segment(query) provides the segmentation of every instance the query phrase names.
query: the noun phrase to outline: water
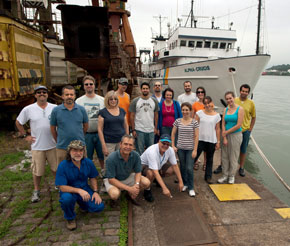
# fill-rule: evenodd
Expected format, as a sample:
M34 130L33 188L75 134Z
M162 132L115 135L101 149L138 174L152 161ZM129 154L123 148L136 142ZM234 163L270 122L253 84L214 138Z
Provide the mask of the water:
M288 185L290 186L290 107L290 99L289 95L290 89L290 76L262 76L259 81L254 91L254 101L256 106L257 116L256 123L252 134L257 143L272 165ZM253 143L250 142L248 149L248 154L245 166L246 170L250 172L254 177L262 183L283 202L290 206L290 193L277 178L272 171L266 164L260 156Z

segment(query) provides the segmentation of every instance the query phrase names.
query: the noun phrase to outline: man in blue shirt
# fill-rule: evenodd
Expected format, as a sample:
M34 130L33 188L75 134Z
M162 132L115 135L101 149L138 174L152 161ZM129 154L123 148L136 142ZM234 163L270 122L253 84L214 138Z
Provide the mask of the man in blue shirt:
M97 180L98 172L95 166L91 160L87 158L84 158L85 147L81 140L74 140L69 144L67 152L67 158L59 164L56 175L55 185L59 187L60 191L60 199L61 207L64 213L64 217L67 221L67 227L70 231L76 229L76 223L75 219L76 215L74 209L76 201L82 210L85 210L89 212L101 212L104 208L104 204L100 196L97 192ZM88 184L88 177L90 180L91 188Z
M137 204L135 200L139 193L141 189L149 188L151 182L145 177L141 175L141 160L139 154L133 150L134 146L134 137L129 135L124 135L121 140L120 149L110 154L106 162L106 172L104 182L107 191L109 195L112 200L116 200L119 198L121 190L126 190L128 193L134 204Z
M63 104L60 105L54 108L51 114L50 124L51 131L54 138L57 144L56 145L57 161L58 165L66 156L66 150L69 143L73 140L80 140L85 142L85 134L88 129L88 117L86 111L84 107L79 105L74 102L75 98L75 89L69 85L62 88L62 94Z

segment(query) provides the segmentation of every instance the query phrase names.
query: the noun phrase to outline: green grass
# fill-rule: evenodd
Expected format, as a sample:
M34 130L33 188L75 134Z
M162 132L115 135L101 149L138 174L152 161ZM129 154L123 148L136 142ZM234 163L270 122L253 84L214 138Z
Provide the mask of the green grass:
M125 246L127 245L128 237L128 203L124 193L123 193L121 198L120 209L120 226L119 237L119 241L118 245L121 246Z
M17 203L12 204L12 212L10 216L5 220L4 220L0 226L0 239L4 237L9 230L9 229L14 221L21 215L25 212L27 208L30 203L30 200L28 199L19 199L17 202ZM10 205L11 207L11 204Z
M15 152L17 153L13 153L5 154L1 156L0 157L0 170L1 170L7 166L14 164L18 164L24 157L24 152Z

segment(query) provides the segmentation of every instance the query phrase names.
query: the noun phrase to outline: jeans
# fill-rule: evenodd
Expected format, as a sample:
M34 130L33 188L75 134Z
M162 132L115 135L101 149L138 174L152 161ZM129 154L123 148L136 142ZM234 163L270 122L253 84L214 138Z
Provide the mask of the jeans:
M147 148L154 144L154 132L147 133L140 131L136 130L137 136L136 145L136 149L139 154L142 155L145 149L145 145Z
M247 130L243 132L242 131L243 140L242 138L241 151L240 149L241 153L246 154L247 149L251 133L251 131Z
M194 189L194 176L193 169L194 161L192 157L192 151L194 150L188 150L178 149L178 155L180 163L180 169L182 178L184 185L188 187L189 191L190 190Z
M89 159L93 160L93 157L94 151L95 149L99 160L104 160L104 156L102 150L102 146L100 140L98 136L98 133L94 132L95 133L86 133L85 137L85 141L87 150L87 154Z
M206 154L206 166L204 179L206 180L211 179L212 175L213 160L215 149L216 144L208 142L203 141L199 141L198 145L197 154L197 155L194 161L196 162L203 150Z
M64 218L67 220L71 220L75 219L76 215L74 209L76 201L82 209L85 210L89 212L101 212L104 208L104 203L102 202L99 204L95 204L95 200L91 201L91 198L90 198L88 202L84 202L82 198L79 194L74 193L60 192L60 198L59 202L61 203L61 207L64 213ZM93 192L92 190L91 190L87 190L87 191L90 195L92 198Z

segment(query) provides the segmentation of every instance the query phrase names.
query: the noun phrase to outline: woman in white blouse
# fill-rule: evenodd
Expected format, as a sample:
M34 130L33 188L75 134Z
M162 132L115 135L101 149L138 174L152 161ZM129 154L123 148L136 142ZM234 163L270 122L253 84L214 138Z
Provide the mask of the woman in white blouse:
M205 174L204 178L207 183L212 184L211 177L212 179L212 174L213 158L215 150L220 148L220 124L221 118L218 113L214 111L213 106L212 99L209 95L204 98L204 105L205 109L196 112L196 119L199 123L199 141L198 145L197 154L195 160L196 161L203 150L206 154L206 165Z

